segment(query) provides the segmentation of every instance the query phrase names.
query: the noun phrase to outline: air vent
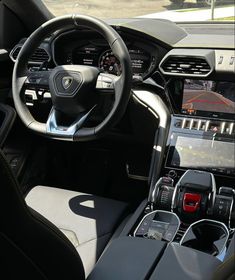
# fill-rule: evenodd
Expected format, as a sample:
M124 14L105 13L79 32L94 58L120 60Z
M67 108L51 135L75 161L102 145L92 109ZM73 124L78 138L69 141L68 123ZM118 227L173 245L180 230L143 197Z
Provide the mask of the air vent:
M47 61L49 60L49 56L47 52L46 53L45 49L39 48L37 48L33 55L30 57L30 61L37 62L42 62Z
M35 63L41 63L45 61L48 61L50 57L49 56L45 49L41 48L37 48L33 55L30 57L29 61ZM10 55L13 61L15 61L16 60L18 56L22 46L18 46L14 48Z
M206 76L211 72L211 68L207 61L203 58L186 56L170 56L162 63L161 67L164 73L167 74L173 74L178 75L176 74L187 75L191 75Z

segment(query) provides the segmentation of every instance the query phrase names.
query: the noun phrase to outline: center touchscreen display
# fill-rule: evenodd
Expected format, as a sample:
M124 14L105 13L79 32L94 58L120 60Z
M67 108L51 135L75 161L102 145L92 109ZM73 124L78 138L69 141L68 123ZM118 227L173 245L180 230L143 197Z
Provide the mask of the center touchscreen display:
M231 82L212 81L204 80L199 80L185 79L184 81L183 96L181 112L185 114L196 115L203 113L209 112L213 115L214 114L235 114L235 83Z
M194 168L209 169L213 168L220 169L225 169L229 170L234 171L235 167L235 147L234 142L217 141L213 139L191 138L183 136L177 136L174 149L171 159L171 166L177 167L190 168Z

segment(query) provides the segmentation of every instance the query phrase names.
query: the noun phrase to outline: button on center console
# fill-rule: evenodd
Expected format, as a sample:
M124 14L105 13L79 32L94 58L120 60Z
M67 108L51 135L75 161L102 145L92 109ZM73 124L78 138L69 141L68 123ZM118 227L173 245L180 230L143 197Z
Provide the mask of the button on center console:
M201 198L202 198L200 194L190 193L185 193L183 199L183 209L185 212L192 213L196 212L199 208L200 206Z
M144 217L136 229L134 233L134 236L138 237L142 237L150 239L154 239L159 240L171 242L174 238L178 230L180 225L180 221L177 215L174 213L161 210L156 210L144 216Z

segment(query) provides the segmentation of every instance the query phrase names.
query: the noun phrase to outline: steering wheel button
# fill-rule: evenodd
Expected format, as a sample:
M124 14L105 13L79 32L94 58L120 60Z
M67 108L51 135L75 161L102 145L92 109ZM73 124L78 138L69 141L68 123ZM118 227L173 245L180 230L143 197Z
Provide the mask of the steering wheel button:
M111 83L103 82L102 86L104 87L102 88L111 88Z
M47 78L42 78L40 82L40 84L44 85L48 85L49 81Z

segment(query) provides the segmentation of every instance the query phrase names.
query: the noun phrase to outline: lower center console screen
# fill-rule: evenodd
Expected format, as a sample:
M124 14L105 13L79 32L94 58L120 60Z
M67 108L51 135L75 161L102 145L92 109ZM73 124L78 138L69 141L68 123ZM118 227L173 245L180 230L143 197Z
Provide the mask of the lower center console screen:
M225 142L217 141L213 139L212 140L206 139L190 138L182 136L178 136L176 140L175 148L173 154L171 162L171 166L176 166L188 168L194 168L198 167L203 168L214 167L219 168L234 169L234 157L235 159L234 152L235 154L234 148L234 144L230 142Z
M235 146L233 141L224 139L220 139L215 137L205 138L196 137L192 137L192 135L189 137L184 134L173 133L171 139L171 144L168 156L167 165L174 168L192 168L211 171L215 171L220 173L235 175L235 168L234 164L235 160Z

